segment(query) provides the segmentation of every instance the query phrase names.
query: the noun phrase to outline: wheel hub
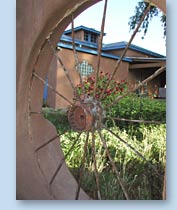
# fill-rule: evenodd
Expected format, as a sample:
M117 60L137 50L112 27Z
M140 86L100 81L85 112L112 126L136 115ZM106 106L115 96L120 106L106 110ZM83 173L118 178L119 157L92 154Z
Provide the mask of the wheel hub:
M96 100L89 96L81 103L79 102L77 103L69 109L68 114L68 119L72 129L79 132L86 131L95 130L101 128L102 124L102 120L105 114L105 113L103 110L100 102Z

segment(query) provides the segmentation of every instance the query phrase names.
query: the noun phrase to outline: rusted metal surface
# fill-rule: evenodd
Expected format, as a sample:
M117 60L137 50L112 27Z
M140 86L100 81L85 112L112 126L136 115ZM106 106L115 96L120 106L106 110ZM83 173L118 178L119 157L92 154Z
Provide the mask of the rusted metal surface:
M80 132L89 131L99 129L102 127L102 119L104 118L105 114L104 110L103 110L100 102L94 99L90 96L85 96L86 98L83 103L78 103L70 108L68 112L68 119L71 126L73 130Z
M68 112L68 119L71 126L73 130L80 132L83 131L89 131L91 129L93 122L93 117L91 113L90 107L86 104L81 104L83 105L78 105L71 107L71 108Z
M166 0L145 0L143 1L152 2L152 4L156 5L160 10L166 14Z
M70 15L74 12L76 16L84 10L98 1L99 0L50 0L52 1L44 0L17 0L16 12L17 50L16 54L17 72L16 76L17 82L16 86L17 98L17 108L16 115L17 119L16 126L17 129L16 138L17 147L16 152L16 166L17 170L16 179L16 193L17 199L24 200L34 200L38 199L42 200L55 199L75 199L75 192L78 185L68 170L65 164L64 165L52 184L52 194L47 187L47 183L56 169L59 161L62 160L62 150L58 151L57 146L60 147L58 143L57 138L35 153L35 149L57 136L56 129L40 115L34 114L31 113L41 113L43 90L43 85L41 81L34 78L33 74L34 66L36 69L36 73L42 78L44 78L49 68L51 60L53 56L53 52L45 46L46 40L49 34L53 47L58 40L58 38L63 32L70 20ZM78 199L89 199L89 197L81 190Z
M31 113L41 113L41 105L43 90L43 85L40 80L34 80L34 66L37 70L36 74L43 78L46 74L53 56L53 52L45 50L46 37L50 37L51 45L55 46L57 40L70 21L70 17L74 12L76 16L90 6L100 0L26 0L17 0L17 17L16 21L17 39L17 98L17 110L16 114L17 120L16 124L17 130L16 138L17 140L16 163L17 171L16 178L17 176L16 191L17 199L23 200L27 200L71 199L75 199L75 193L78 186L64 163L64 159L55 128L40 115ZM71 111L70 122L73 128L82 130L100 129L104 113L98 101L85 102L84 104L72 105ZM165 12L165 0L152 0L156 4ZM78 199L89 199L89 197L81 190ZM103 136L101 137L109 156ZM50 189L47 188L49 183Z

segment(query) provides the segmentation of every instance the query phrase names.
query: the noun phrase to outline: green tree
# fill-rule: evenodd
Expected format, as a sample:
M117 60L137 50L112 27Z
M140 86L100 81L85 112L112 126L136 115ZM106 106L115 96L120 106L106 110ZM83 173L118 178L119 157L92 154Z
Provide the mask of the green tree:
M156 7L152 5L142 24L140 28L139 32L143 31L143 33L144 33L142 37L143 39L146 34L147 33L149 24L153 17L158 16L160 15L160 19L162 23L162 27L164 28L164 38L166 38L166 15L163 13ZM135 8L135 15L131 16L129 20L130 31L135 29L136 26L139 22L149 4L149 3L144 1L140 1Z

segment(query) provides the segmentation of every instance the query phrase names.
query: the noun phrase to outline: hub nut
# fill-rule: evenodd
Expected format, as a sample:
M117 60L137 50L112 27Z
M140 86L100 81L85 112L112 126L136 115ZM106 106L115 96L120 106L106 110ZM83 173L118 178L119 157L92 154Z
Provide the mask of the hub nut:
M70 108L68 112L68 119L72 129L79 132L86 131L87 131L91 130L93 122L93 118L90 107L86 104L79 104L81 105L76 105Z

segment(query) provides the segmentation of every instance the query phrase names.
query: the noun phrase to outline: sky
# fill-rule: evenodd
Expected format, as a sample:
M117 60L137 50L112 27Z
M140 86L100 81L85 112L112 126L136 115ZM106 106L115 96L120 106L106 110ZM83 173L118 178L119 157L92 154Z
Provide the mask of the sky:
M139 0L122 0L124 1L116 0L108 0L107 12L106 16L105 29L106 36L104 38L103 43L112 43L122 41L126 41L128 42L133 32L129 30L128 21L129 23L129 18L135 14L135 7ZM160 21L160 14L158 17L154 17L150 23L148 29L146 36L142 40L143 32L137 34L135 38L132 43L139 46L166 56L166 44L163 33L163 29L162 24ZM86 10L77 17L75 19L74 24L75 28L77 26L83 25L87 27L93 28L99 31L101 30L101 26L103 10L104 6L104 0L94 5ZM67 27L71 29L71 26Z

